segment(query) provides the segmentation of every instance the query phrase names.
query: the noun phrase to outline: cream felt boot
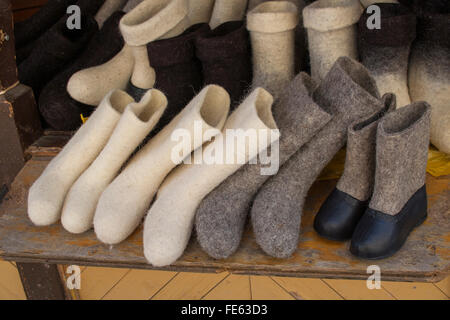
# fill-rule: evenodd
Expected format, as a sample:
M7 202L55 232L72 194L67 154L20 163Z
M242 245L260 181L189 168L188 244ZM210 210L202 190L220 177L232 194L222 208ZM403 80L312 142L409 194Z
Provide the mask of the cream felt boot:
M431 130L430 135L431 143L441 151L450 154L450 45L450 17L449 4L447 1L447 8L436 8L436 12L429 12L425 11L418 16L417 38L412 48L409 69L408 80L411 98L414 101L427 101L431 106ZM433 2L426 2L431 6Z
M396 0L360 0L361 3L364 8L366 8L374 4L383 3L398 3L398 1Z
M313 79L319 82L323 79L334 63L340 56L346 56L356 60L358 56L357 47L357 29L356 25L363 10L359 0L319 0L304 8L303 13L304 25L307 30L311 69L311 75Z
M32 222L37 225L42 226L53 224L60 218L62 206L67 193L72 185L76 180L88 167L96 158L106 144L127 105L134 101L128 94L121 91L111 91L103 100L94 113L90 116L88 121L81 127L62 150L49 164L42 174L34 183L29 191L28 200L28 214Z
M121 167L153 128L159 120L167 105L167 98L158 90L154 89L148 91L139 103L132 103L125 110L105 147L96 159L90 166L77 180L71 188L64 203L61 220L62 224L66 230L72 233L81 233L87 231L92 227L93 219L98 200L105 189L118 173Z
M215 0L189 0L189 11L188 16L191 24L194 25L200 23L207 23L209 22L211 18Z
M149 206L161 183L168 173L193 151L214 136L219 134L225 122L229 109L230 101L228 93L219 86L212 85L204 88L175 118L154 137L134 156L126 167L104 191L99 200L94 218L94 229L99 240L108 244L115 244L124 240L133 232L140 222ZM180 143L178 134L183 134L194 138L192 143L185 138ZM182 154L177 160L173 156L179 150L181 144Z
M215 2L211 18L209 23L212 30L225 22L232 21L239 21L244 19L247 6L247 0L215 0Z
M157 198L148 213L144 226L144 253L147 260L154 266L163 266L172 264L182 255L188 243L191 233L196 209L202 199L224 180L238 170L245 163L240 163L236 160L238 156L243 155L246 162L258 155L258 145L265 149L273 142L278 140L279 136L278 130L271 132L277 128L271 113L273 98L267 91L261 88L256 88L230 116L225 125L222 135L218 136L214 141L203 149L203 160L201 164L182 165L169 175L158 192ZM228 129L255 130L257 136L260 134L267 135L265 143L259 137L257 143L248 143L249 139L241 139L228 135ZM219 156L222 160L233 158L235 162L209 163L205 160L205 156L221 152L217 150L224 150Z
M95 20L96 20L98 24L100 29L101 29L104 23L114 12L119 11L123 8L127 1L128 0L106 0L95 16Z
M129 12L142 2L145 0L128 0L126 4L123 9L123 11L127 13Z
M253 56L253 87L262 87L267 90L277 99L282 90L287 86L294 76L295 58L294 60L295 38L294 29L297 25L299 21L299 13L297 7L293 3L285 1L269 1L259 5L248 13L247 18L247 28L250 32Z

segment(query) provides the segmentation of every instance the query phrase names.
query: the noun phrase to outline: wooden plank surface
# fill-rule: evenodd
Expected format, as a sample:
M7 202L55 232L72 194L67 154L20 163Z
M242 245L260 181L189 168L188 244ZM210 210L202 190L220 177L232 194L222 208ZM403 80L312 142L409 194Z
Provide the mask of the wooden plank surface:
M402 250L393 257L375 262L360 260L352 256L348 251L348 243L340 243L323 240L313 231L312 224L314 215L325 198L335 185L336 181L320 181L314 185L308 197L302 222L302 232L297 252L289 259L285 260L272 258L263 253L256 243L250 229L246 230L240 247L236 254L226 260L214 260L202 251L194 236L182 258L170 267L158 269L171 271L212 272L228 271L239 274L271 275L310 278L330 278L367 279L366 269L370 265L375 264L380 265L383 281L426 281L435 282L441 280L449 273L450 261L450 218L449 214L450 190L450 177L434 178L428 175L427 184L429 199L429 217L425 224L413 232ZM46 166L51 158L34 156L20 172L0 207L0 255L9 260L27 262L41 262L146 269L156 269L147 264L142 252L142 226L138 228L130 238L121 244L111 247L103 244L97 240L93 231L80 235L73 235L65 231L59 223L49 227L35 227L27 217L27 197L28 189Z

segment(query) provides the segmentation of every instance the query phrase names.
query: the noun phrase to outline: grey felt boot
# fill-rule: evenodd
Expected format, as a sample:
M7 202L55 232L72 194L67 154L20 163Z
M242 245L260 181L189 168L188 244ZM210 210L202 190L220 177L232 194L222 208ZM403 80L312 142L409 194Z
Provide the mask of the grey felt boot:
M394 110L396 106L395 94L387 94L383 97L386 101L385 108L362 121L359 120L349 126L347 136L347 142L345 166L344 172L338 182L336 187L322 205L314 220L314 229L323 237L331 240L342 241L350 239L357 224L367 208L368 202L372 194L375 172L375 158L377 125L387 112Z
M261 175L261 169L266 165L254 164L247 164L223 182L207 196L203 200L196 212L196 223L197 237L203 249L211 256L218 259L228 257L238 248L251 203L257 191L271 175ZM281 134L279 142L279 164L281 165L289 159L299 148L313 137L332 117L329 110L316 104L311 95L316 85L306 73L300 73L291 82L281 99L273 108L273 115Z
M350 250L356 256L368 259L379 259L391 256L400 249L413 229L423 223L427 216L427 199L425 183L428 154L431 108L426 102L418 102L390 113L379 123L377 133L375 185L373 195L367 210L359 222L353 235Z
M251 214L254 234L258 243L267 254L280 258L287 258L296 250L299 237L301 217L306 196L309 189L320 173L338 151L345 145L347 128L353 122L383 109L385 104L380 98L374 79L370 76L368 70L358 62L347 57L341 57L335 63L313 95L314 100L321 106L333 110L334 118L311 140L301 148L286 162L277 175L273 177L262 186L253 203Z

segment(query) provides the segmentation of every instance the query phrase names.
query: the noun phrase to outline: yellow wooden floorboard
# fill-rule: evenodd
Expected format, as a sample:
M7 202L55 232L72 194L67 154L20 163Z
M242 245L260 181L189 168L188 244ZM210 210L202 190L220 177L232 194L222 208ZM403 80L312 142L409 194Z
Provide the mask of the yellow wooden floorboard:
M173 278L176 274L176 272L157 271L147 270L132 270L122 278L119 283L106 294L103 299L108 300L148 300Z
M324 282L319 279L293 278L284 277L272 277L272 279L297 299L302 300L341 300L344 299L340 296Z
M294 300L294 297L288 293L282 288L273 280L269 277L263 276L250 276L251 284L251 291L253 300Z
M450 276L445 279L437 283L435 283L436 288L437 287L443 292L448 296L446 297L450 297Z
M203 299L208 300L251 300L251 294L250 281L249 276L239 275L230 275L209 292Z
M0 286L2 286L5 292L9 292L19 299L26 299L26 298L21 281L18 271L12 264L6 261L0 261Z
M366 281L364 280L338 280L324 279L324 281L346 300L390 300L394 299L384 288L371 290L367 288Z
M195 300L200 299L205 295L227 276L229 276L227 272L217 274L205 273L180 273L173 278L170 282L155 295L151 299L158 300L183 300L190 299Z
M109 268L91 267L87 267L82 273L81 278L81 282L80 295L81 299L86 300L98 300L102 298L130 271L129 269Z
M402 300L448 300L448 297L444 293L431 283L390 282L383 282L381 286L397 299Z

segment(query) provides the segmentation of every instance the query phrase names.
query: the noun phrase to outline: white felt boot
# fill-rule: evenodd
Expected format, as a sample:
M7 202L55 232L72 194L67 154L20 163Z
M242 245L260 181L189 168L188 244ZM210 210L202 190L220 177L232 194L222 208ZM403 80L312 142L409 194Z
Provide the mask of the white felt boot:
M398 3L398 1L396 0L360 0L360 1L364 8L366 8L370 6L371 5L378 3Z
M127 1L128 0L106 0L95 16L95 20L96 20L99 26L99 29L101 29L104 23L114 12L119 11L124 7Z
M210 22L209 23L211 30L222 24L229 21L239 21L244 19L247 6L247 0L216 0L214 6Z
M358 0L319 0L304 8L303 13L304 25L307 29L309 50L310 54L311 74L312 78L318 82L322 80L331 68L335 61L342 56L346 56L354 59L358 59L357 44L357 28L356 24L360 18L363 8Z
M272 116L271 109L273 98L269 93L262 88L258 88L234 111L227 121L222 134L203 149L203 162L199 164L183 164L168 176L159 191L157 197L148 214L144 226L144 253L147 260L155 266L163 266L172 264L182 255L188 243L191 234L195 212L202 199L225 179L239 169L243 164L238 162L222 164L205 162L205 157L224 149L221 159L228 157L234 159L243 153L246 161L257 156L259 143L259 150L265 149L273 142L279 139L279 132L271 130L277 128ZM227 136L227 129L254 130L257 134L262 133L267 136L264 144L260 139L257 143L249 143L248 139L236 139L232 136Z
M194 25L200 23L207 23L209 22L211 18L215 0L189 0L189 12L188 16L191 24Z
M105 147L96 159L85 172L81 175L70 189L65 200L61 220L62 224L66 230L72 233L82 233L88 230L92 227L95 210L99 199L102 193L116 176L122 166L139 145L154 127L162 115L167 105L167 100L163 93L158 90L154 89L148 91L143 97L139 103L131 103L125 110Z
M295 36L294 29L297 25L299 21L299 13L297 7L293 3L285 1L269 1L259 5L249 12L247 16L247 28L250 32L253 57L253 88L262 87L267 90L276 98L294 77L295 67Z
M59 220L65 197L70 188L76 180L89 166L95 159L104 147L111 135L127 105L135 101L129 95L121 91L111 91L103 100L88 120L76 133L56 157L49 163L47 167L41 175L34 183L29 191L28 200L28 214L32 222L37 225L42 226L53 224Z
M135 229L139 224L164 178L176 166L180 163L184 157L189 156L191 152L199 147L213 136L219 134L224 124L229 111L230 101L228 93L222 87L211 85L204 88L175 118L154 137L134 156L127 166L119 175L106 189L101 196L94 217L94 229L99 240L108 244L116 244L126 239ZM197 138L190 142L186 139L181 142L182 152L178 152L180 147L180 143L175 135L180 133ZM181 154L180 159L174 159L173 154ZM208 133L209 137L204 134Z

